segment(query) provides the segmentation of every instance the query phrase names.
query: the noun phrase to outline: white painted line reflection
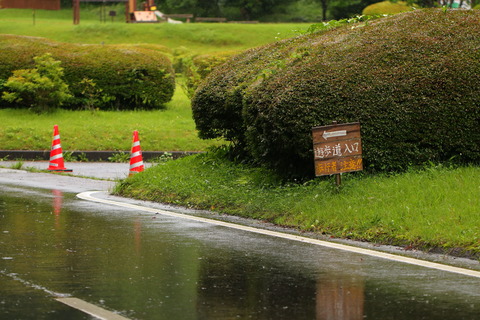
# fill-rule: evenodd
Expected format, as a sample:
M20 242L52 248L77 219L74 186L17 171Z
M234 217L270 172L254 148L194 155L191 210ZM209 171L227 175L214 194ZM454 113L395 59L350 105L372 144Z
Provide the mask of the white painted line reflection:
M45 287L38 285L26 280L21 278L15 273L8 273L4 270L0 270L0 274L11 278L16 281L17 281L30 288L43 291L49 295L53 296L57 301L90 315L98 319L105 320L130 320L118 314L104 309L95 305L89 303L80 299L73 297L68 294L55 292L50 290Z
M129 319L120 315L104 309L77 298L71 297L65 298L57 298L56 300L73 308L79 310L96 318L103 320L127 320Z
M216 220L194 216L158 209L146 207L138 205L93 197L93 194L103 192L101 191L89 191L77 194L78 198L85 200L107 204L157 214L184 219L207 223L234 229L286 239L340 250L404 263L463 275L480 278L480 271L473 270L412 258L358 247L309 238L268 230L262 229Z

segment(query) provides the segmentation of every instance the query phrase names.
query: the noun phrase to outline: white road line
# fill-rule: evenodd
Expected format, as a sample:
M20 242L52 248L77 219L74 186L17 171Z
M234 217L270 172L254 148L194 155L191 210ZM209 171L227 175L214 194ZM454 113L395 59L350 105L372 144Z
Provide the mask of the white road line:
M146 212L196 221L202 222L255 233L316 245L365 255L419 266L468 276L480 278L480 271L478 271L421 260L413 258L362 248L336 243L314 239L273 231L235 224L227 222L204 218L157 209L126 203L93 197L92 194L97 193L102 191L90 191L77 194L77 198L107 204L123 207Z
M44 287L18 277L18 275L14 273L8 273L4 270L0 270L0 274L11 278L16 281L20 282L26 286L34 289L43 291L48 294L54 297L58 301L101 320L130 320L122 316L113 312L109 311L97 306L77 298L69 296L68 294L54 292Z
M25 286L36 290L40 290L52 296L59 297L68 297L69 295L67 294L55 292L50 290L45 287L35 284L29 281L25 280L21 278L15 273L8 273L4 270L0 270L0 274L11 278L12 279L21 283Z
M120 315L104 309L77 298L71 297L65 298L57 298L56 300L69 306L75 309L79 310L96 318L103 320L127 320L129 319Z

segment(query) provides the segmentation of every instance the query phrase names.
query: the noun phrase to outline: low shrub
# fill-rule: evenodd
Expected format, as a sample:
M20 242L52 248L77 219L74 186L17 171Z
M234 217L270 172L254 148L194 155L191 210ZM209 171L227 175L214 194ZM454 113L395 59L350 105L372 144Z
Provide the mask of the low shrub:
M139 46L109 45L79 45L56 42L41 38L6 35L0 35L0 79L8 79L14 70L29 68L33 66L33 58L46 53L50 53L54 59L61 61L65 75L65 80L74 96L72 102L63 107L75 109L82 108L94 99L98 109L153 109L160 108L172 98L175 86L174 74L171 62L162 51ZM8 107L16 107L11 103ZM92 86L96 89L91 91Z
M231 59L228 63L223 65L218 68L200 85L192 99L192 110L199 136L204 139L211 139L222 137L229 141L233 142L237 150L242 149L245 144L245 135L246 125L242 117L243 101L246 94L245 90L249 82L251 82L259 75L258 72L267 68L269 63L268 58L269 53L274 53L274 50L267 47L260 50L249 50Z
M212 54L207 54L191 57L186 57L182 59L182 72L185 78L185 82L184 86L186 90L187 95L191 98L198 87L203 80L212 72L214 68L224 63L236 53L234 52L219 52Z
M397 1L395 2L386 0L388 1L377 2L369 5L363 9L362 14L366 15L383 14L394 14L409 11L411 11L415 9L413 6L409 5L404 1Z
M63 80L63 68L60 66L61 62L53 59L49 53L35 58L35 67L31 69L25 69L15 70L10 78L3 85L7 91L3 91L2 98L9 102L18 104L31 109L38 113L50 111L60 106L71 98L68 86Z
M251 159L260 165L266 165L289 177L308 176L313 175L313 157L311 131L313 126L360 121L362 128L363 152L365 168L379 171L402 170L412 165L445 161L480 162L480 43L479 11L447 11L431 9L419 10L293 38L242 53L217 69L200 86L192 101L193 113L201 138L222 137L233 142L238 153L245 159Z

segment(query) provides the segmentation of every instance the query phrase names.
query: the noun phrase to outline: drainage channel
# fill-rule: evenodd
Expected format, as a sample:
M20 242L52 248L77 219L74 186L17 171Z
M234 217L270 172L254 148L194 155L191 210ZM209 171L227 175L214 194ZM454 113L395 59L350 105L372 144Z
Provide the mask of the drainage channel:
M472 270L413 258L352 246L299 236L280 232L257 228L216 220L173 212L159 209L151 208L139 205L98 198L93 195L97 193L104 193L101 191L90 191L77 194L78 198L85 200L122 207L150 213L157 214L189 220L206 223L249 232L311 244L315 245L364 255L423 267L477 278L480 278L480 271Z

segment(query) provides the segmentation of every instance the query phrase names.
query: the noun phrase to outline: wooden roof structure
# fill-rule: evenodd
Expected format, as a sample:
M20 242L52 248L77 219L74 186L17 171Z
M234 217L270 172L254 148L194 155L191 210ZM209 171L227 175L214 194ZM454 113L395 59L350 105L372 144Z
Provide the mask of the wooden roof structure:
M0 0L0 8L8 8L25 9L56 10L60 10L60 0Z

